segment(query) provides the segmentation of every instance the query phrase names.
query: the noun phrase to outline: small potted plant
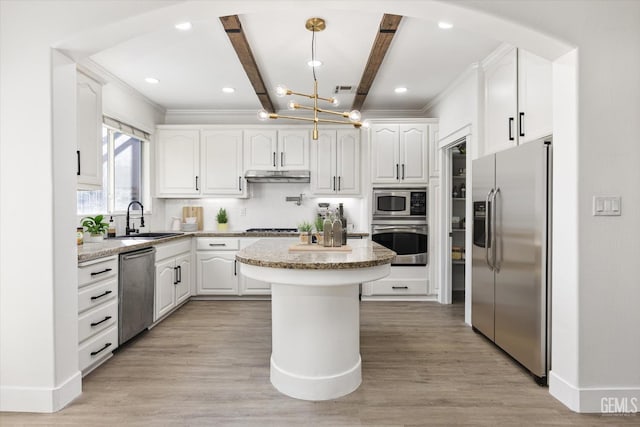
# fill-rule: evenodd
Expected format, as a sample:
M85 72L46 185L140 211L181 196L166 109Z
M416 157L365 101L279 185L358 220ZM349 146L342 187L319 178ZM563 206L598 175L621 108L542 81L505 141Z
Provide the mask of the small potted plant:
M228 218L226 209L222 208L220 208L218 212L216 217L218 225L217 226L218 231L227 231L228 229Z
M90 234L84 241L91 242L98 242L102 241L104 237L104 233L108 230L108 222L103 222L104 216L102 215L98 215L94 217L86 217L82 218L82 225L85 229L85 231Z
M324 235L323 231L324 229L324 218L320 216L319 216L315 219L316 239L316 243L319 245L323 245L323 241Z
M305 244L310 244L311 242L311 237L312 225L306 221L301 223L298 226L298 230L300 233L300 243Z

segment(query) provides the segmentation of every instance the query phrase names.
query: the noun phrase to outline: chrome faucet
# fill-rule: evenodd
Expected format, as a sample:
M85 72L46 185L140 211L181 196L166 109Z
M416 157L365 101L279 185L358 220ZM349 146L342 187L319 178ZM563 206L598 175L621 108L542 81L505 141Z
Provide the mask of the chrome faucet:
M130 209L132 205L137 204L140 206L141 212L142 214L140 220L140 227L144 227L144 207L139 201L135 200L131 202L130 202L127 208L126 221L126 228L125 233L127 236L131 233L138 233L140 229L131 228L130 225Z

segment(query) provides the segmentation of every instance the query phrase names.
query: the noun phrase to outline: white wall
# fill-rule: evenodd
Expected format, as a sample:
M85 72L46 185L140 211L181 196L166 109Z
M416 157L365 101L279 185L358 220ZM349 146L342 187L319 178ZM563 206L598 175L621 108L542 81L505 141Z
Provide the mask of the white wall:
M143 130L149 133L154 133L156 125L164 123L165 110L158 106L149 102L138 93L115 82L109 82L102 87L103 114Z

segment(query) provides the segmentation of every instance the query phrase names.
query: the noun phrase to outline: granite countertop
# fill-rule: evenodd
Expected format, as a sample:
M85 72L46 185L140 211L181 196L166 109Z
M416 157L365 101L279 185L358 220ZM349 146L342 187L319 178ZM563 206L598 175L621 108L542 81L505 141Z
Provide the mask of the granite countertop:
M236 256L237 261L251 265L274 268L319 270L326 269L348 269L372 267L391 263L395 257L396 253L374 242L367 240L354 240L347 243L352 248L352 252L298 252L290 253L288 249L292 244L291 240L281 240L263 239L239 251Z
M105 257L116 255L120 253L127 252L174 241L181 239L196 237L252 237L256 238L269 237L297 237L300 233L284 233L268 232L260 233L241 231L229 231L225 232L207 231L201 231L197 232L186 232L181 235L152 240L120 239L106 239L99 243L86 243L78 246L78 262L83 262ZM370 233L361 233L348 233L348 237L367 237Z

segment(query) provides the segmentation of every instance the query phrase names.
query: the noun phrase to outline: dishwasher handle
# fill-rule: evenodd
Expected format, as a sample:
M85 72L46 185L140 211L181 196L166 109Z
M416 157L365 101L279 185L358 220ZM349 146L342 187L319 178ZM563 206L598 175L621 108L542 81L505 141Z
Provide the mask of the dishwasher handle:
M125 254L121 255L122 259L128 260L137 258L145 256L151 253L155 252L155 248L151 247L152 248L143 249L139 251L132 252Z

